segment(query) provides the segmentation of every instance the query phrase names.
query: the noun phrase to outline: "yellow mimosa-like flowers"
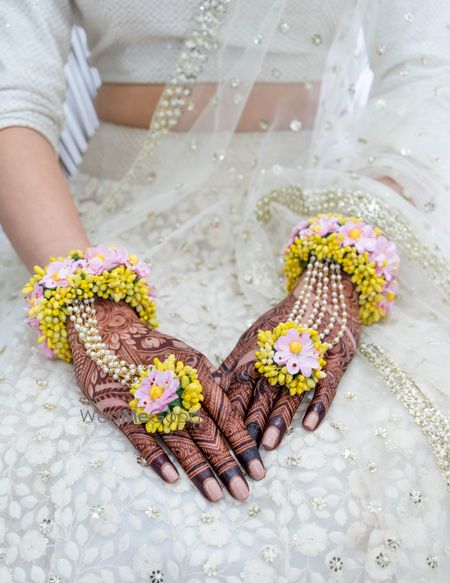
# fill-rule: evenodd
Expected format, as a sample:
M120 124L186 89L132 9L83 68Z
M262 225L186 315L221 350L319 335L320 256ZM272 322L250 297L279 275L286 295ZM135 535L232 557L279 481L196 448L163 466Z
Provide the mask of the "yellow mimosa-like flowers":
M286 280L286 288L289 293L293 291L311 256L315 256L320 261L327 259L341 265L343 271L349 275L358 293L360 322L368 326L378 321L390 311L398 286L396 274L399 262L395 244L384 236L380 229L372 227L358 218L332 214L320 214L298 224L292 231L289 243L284 252L284 266L283 270Z
M188 422L199 422L200 418L198 413L203 399L203 389L198 377L196 369L176 360L172 353L164 362L155 357L152 365L146 368L140 373L139 380L131 385L130 393L135 398L129 403L133 413L134 422L138 424L145 424L147 433L169 433L176 430L182 430Z
M75 299L84 300L96 297L116 302L124 301L133 307L140 319L150 327L157 327L156 312L156 299L148 280L149 270L147 265L121 247L101 245L88 248L84 251L71 251L67 257L51 258L49 263L44 269L36 265L34 274L23 289L28 306L27 322L40 333L38 340L47 356L59 358L67 362L72 362L72 357L66 325L69 314L68 307Z
M347 315L341 271L349 275L358 293L360 319L362 324L371 324L377 321L390 310L397 287L396 271L399 263L395 245L385 237L379 229L373 228L356 217L328 214L320 214L315 217L302 221L292 230L289 242L284 252L284 270L287 292L294 291L303 272L306 268L306 278L286 322L281 322L272 330L259 330L255 369L273 385L286 386L291 395L297 395L314 388L319 381L326 376L324 369L326 363L324 356L330 347L338 345L345 333L347 325ZM326 324L322 321L328 312ZM307 323L306 327L302 325L304 318Z
M262 375L266 377L271 385L286 386L291 395L299 394L314 388L318 381L326 376L325 372L322 370L326 363L323 357L329 345L320 341L319 332L290 321L280 323L272 330L258 330L258 349L256 353L257 360L255 364L256 370Z

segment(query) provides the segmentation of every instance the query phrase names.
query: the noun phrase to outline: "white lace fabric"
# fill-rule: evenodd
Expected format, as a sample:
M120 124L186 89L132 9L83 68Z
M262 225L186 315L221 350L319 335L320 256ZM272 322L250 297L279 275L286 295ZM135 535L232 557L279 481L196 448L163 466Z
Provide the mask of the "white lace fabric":
M79 172L69 184L94 241L122 243L150 261L158 290L160 328L198 347L217 365L249 324L283 296L278 253L295 221L318 210L357 214L386 230L398 244L401 253L400 292L392 313L383 323L364 329L363 342L378 344L405 375L414 379L436 407L448 415L450 394L445 363L448 359L450 314L446 297L450 246L445 217L449 211L447 178L449 121L445 43L448 8L442 3L344 3L319 78L322 90L312 131L295 124L286 132L277 131L277 114L255 135L233 132L243 106L275 43L289 37L291 2L231 2L216 35L223 44L209 49L202 74L220 79L217 95L189 132L162 135L155 125L148 131L101 124ZM209 504L185 478L169 486L138 464L132 446L108 423L82 421L87 411L68 365L48 361L32 348L33 338L20 321L22 313L17 291L25 276L5 246L2 333L3 418L0 427L0 580L5 581L71 581L80 583L137 581L247 583L447 581L450 564L448 533L450 504L442 468L437 464L434 445L444 434L425 436L428 411L418 417L419 426L394 395L377 369L358 353L345 374L327 418L314 434L300 428L304 403L280 448L263 456L268 477L251 485L250 499L242 505L228 497L216 505ZM359 81L367 72L363 43L374 71L374 84L368 96ZM388 175L404 188L403 197L374 179ZM278 106L301 122L301 114L289 100ZM244 51L227 52L238 30ZM253 19L244 18L252 6ZM191 53L185 65L194 66Z

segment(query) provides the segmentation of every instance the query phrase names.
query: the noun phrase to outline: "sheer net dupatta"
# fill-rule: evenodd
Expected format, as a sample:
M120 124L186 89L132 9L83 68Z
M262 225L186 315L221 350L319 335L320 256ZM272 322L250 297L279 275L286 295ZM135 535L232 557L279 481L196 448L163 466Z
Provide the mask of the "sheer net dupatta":
M285 239L289 220L268 231L257 219L258 205L273 191L291 184L302 189L364 188L369 197L380 197L386 205L399 205L408 212L413 225L424 217L435 227L422 230L422 240L448 257L448 240L441 228L450 208L447 179L450 107L445 88L450 65L444 49L448 33L440 15L419 2L412 2L408 13L384 3L338 1L333 8L285 1L259 2L217 0L200 2L194 9L191 28L186 34L179 56L152 120L145 143L126 175L106 196L91 218L97 240L112 238L138 227L149 248L160 245L160 235L150 224L156 211L193 226L199 213L240 206L236 229L246 235L251 225L259 232L258 243L237 244L236 256L242 269L257 255L264 264L265 298L280 289L275 274L280 243ZM233 144L244 138L236 129L256 121L258 129L244 161L233 158ZM293 190L288 203L280 196L273 204L287 208L296 215L310 211ZM418 35L425 39L433 29L434 39L418 49L410 40ZM385 176L396 182L401 193L386 187L381 188L377 179ZM447 270L439 268L441 289L448 281ZM241 273L244 289L249 289ZM352 211L359 215L356 203Z
M193 11L192 26L186 33L174 71L168 73L169 80L152 120L144 145L119 185L106 197L93 222L100 235L120 232L142 222L142 217L160 206L167 208L195 192L213 175L226 167L231 144L238 128L251 129L261 134L254 155L255 162L247 180L254 185L254 198L264 195L259 183L261 172L280 162L278 142L280 130L293 135L290 167L322 170L330 169L375 178L386 175L399 183L404 195L421 211L437 222L447 208L448 202L445 169L449 150L446 146L449 124L447 91L448 59L444 49L448 33L438 13L417 2L411 3L410 12L381 3L339 1L332 7L314 7L289 1L252 2L220 0L199 2ZM433 40L422 46L409 41L415 37L428 38L430 30L436 31ZM126 207L126 218L116 212Z
M191 30L187 32L177 63L154 114L145 143L126 175L115 190L103 203L93 222L99 233L109 234L128 229L142 222L142 216L158 208L167 208L194 194L207 183L209 178L226 165L227 155L241 117L267 64L267 56L277 36L288 2L235 2L223 0L200 2L194 11ZM293 109L296 100L294 95L291 106L272 98L271 120L261 119L257 130L265 131L267 139L272 133L271 123L275 128L282 111ZM289 50L291 58L295 59L295 39L291 39ZM126 218L117 214L118 209L123 207L126 202ZM275 65L270 74L273 81L278 81Z

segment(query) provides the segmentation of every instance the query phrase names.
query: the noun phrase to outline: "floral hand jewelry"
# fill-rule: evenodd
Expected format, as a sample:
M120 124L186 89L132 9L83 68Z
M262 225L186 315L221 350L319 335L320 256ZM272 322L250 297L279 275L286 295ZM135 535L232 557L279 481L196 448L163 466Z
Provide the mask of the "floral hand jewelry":
M326 376L322 369L326 363L324 356L327 350L338 343L343 336L347 325L347 313L342 281L341 270L349 275L359 295L359 312L361 323L368 325L378 321L390 311L398 285L396 275L399 262L395 244L387 239L378 228L373 228L358 218L319 214L296 225L292 231L289 242L284 252L284 270L287 291L292 293L301 274L306 270L304 286L297 299L287 322L280 323L271 331L259 330L256 369L273 384L285 385L292 395L299 394L314 387L320 379ZM327 325L319 332L323 318L327 318ZM314 301L308 313L308 306L313 293Z
M201 407L200 403L203 399L202 387L198 379L196 369L186 365L182 361L175 362L175 357L172 355L162 363L155 357L153 368L142 370L139 379L133 384L130 392L135 398L130 403L132 410L137 414L139 419L146 422L146 428L149 433L153 433L157 431L166 433L176 429L183 429L187 421L196 422L200 419L196 414ZM161 413L170 411L162 417Z
M35 273L23 290L29 307L27 323L41 333L38 340L47 356L72 362L72 355L66 327L68 317L72 321L87 354L101 369L121 384L130 386L130 393L134 397L130 404L136 424L144 423L148 433L167 432L183 428L187 421L194 421L203 399L202 387L197 377L197 370L179 361L175 363L175 356L171 355L163 362L155 358L153 364L148 366L127 363L106 347L97 328L94 298L100 298L116 302L125 301L135 310L139 318L150 327L157 327L156 314L156 295L147 280L150 272L147 265L121 247L100 246L88 248L83 252L78 250L70 252L67 258L52 258L46 268L35 266Z

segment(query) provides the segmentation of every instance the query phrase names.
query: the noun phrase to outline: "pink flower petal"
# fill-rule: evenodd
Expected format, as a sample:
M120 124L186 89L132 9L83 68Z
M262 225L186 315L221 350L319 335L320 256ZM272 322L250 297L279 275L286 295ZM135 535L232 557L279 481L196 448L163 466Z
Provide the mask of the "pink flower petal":
M166 387L170 378L167 371L160 371L158 370L155 375L154 380L155 380L155 384L162 387Z
M289 374L297 374L300 370L300 365L299 360L297 356L290 356L287 360L286 364L286 368Z
M148 404L146 408L146 412L151 413L159 413L164 411L168 409L168 407L172 401L174 401L177 397L176 391L165 391L161 397L157 399L153 400Z
M141 386L139 390L144 389L148 391L150 389L151 385L151 381L150 377L144 377L141 382Z
M318 357L316 356L305 356L305 357L301 359L301 366L311 367L315 369L318 367L319 363Z
M304 331L299 339L299 340L302 345L302 351L307 349L311 346L313 346L313 344L309 333L305 332Z
M291 342L287 336L282 336L274 343L274 348L279 351L284 351L288 352L289 350L290 342Z
M302 374L307 378L309 378L310 377L312 373L312 367L304 363L301 363L300 368Z
M288 358L288 356L287 352L283 351L277 351L274 356L274 360L276 364L282 365L286 364L286 362Z
M289 328L285 336L289 341L290 343L292 342L299 341L300 339L299 331L294 328Z

